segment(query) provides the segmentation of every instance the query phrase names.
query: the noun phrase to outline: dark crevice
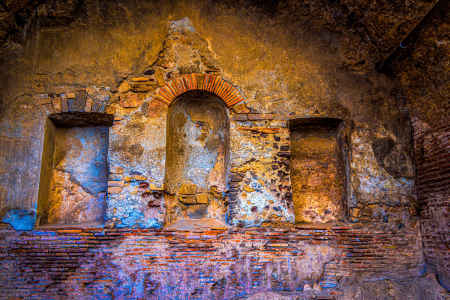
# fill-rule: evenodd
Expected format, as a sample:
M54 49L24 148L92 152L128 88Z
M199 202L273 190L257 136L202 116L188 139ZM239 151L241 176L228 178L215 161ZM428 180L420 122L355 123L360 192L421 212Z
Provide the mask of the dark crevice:
M308 128L308 127L333 128L338 128L340 124L342 121L341 119L333 118L322 118L318 117L320 118L300 118L294 119L289 121L288 126L290 130L294 130L299 127Z
M92 112L68 112L64 113L58 113L49 115L49 119L53 121L53 123L59 127L75 127L98 126L112 126L114 118L115 117L111 114Z
M10 10L9 9L6 4L7 3L5 3L2 1L0 1L0 6L6 11Z
M425 26L431 22L433 22L433 17L437 14L445 13L448 9L449 3L448 1L443 1L441 0L434 5L430 10L422 19L399 44L396 49L394 49L388 57L382 61L378 62L376 66L376 70L381 73L385 74L392 77L394 76L394 72L392 69L392 62L398 58L408 57L413 51L420 33Z

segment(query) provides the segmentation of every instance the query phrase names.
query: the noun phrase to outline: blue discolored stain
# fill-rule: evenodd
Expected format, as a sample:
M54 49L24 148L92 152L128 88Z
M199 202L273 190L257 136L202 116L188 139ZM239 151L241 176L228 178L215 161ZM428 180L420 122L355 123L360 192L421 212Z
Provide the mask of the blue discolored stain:
M98 237L96 236L105 236L106 234L104 230L102 231L96 232L95 231L94 236ZM104 224L102 227L104 228Z
M334 288L338 287L337 286L335 283L327 282L326 283L322 283L320 284L323 289Z
M446 291L450 291L450 286L444 278L443 280L443 277L439 274L437 274L436 279L439 283Z
M256 190L260 190L264 187L258 182L254 181L253 180L250 184L251 187Z
M34 236L35 235L42 236L55 236L58 234L54 231L33 231ZM72 238L73 237L70 237L70 241ZM75 245L78 247L78 244Z
M296 291L301 292L305 291L304 290L304 286L303 285L299 285L296 289Z
M142 212L133 210L127 216L120 218L121 222L116 225L117 228L123 228L136 226L143 229L148 228L161 228L162 224L156 219L152 218L150 218L146 220L144 215Z
M25 230L23 231L31 230L33 229L35 222L35 214L34 212L30 210L18 209L10 209L5 215L2 219L2 222L10 224L15 230Z
M74 139L78 140L81 145L70 149L68 153L66 153L66 157L71 158L65 162L64 169L71 174L71 180L75 181L91 194L95 195L106 190L107 172L106 158L107 156L107 143L108 129L105 127L87 127L83 128L70 128L67 133L73 136Z
M427 266L426 264L422 264L419 270L419 276L424 276L427 272Z

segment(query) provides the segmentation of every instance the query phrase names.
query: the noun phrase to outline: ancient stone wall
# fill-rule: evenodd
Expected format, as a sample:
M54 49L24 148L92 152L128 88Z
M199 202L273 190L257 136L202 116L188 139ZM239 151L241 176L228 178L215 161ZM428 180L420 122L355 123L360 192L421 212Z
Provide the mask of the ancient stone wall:
M413 120L416 165L417 195L422 218L422 235L424 243L424 254L430 268L437 272L441 284L448 289L450 285L450 268L448 262L448 239L449 233L448 214L450 202L449 187L449 168L448 162L449 145L448 141L450 120L449 115L448 65L450 61L449 32L450 9L447 2L441 1L423 21L421 26L404 41L402 47L393 55L388 71L399 81L401 89L400 97L402 105L409 110Z
M347 183L345 171L348 167L344 164L348 163L347 153L345 150L349 147L343 145L344 141L339 141L339 126L340 120L332 119L318 119L313 119L297 120L293 120L290 127L291 157L291 183L293 194L293 201L296 223L303 222L328 222L339 219L343 220L348 203L346 196L346 189Z
M345 34L331 29L340 13L352 20L357 17L344 8L331 5L324 19L313 17L316 4L304 10L289 1L280 6L277 15L269 16L265 8L210 1L182 1L169 3L121 1L87 1L81 5L64 7L75 17L58 19L68 11L41 5L22 53L17 54L15 65L4 62L0 112L0 200L2 231L0 263L5 271L0 276L1 296L49 298L87 298L95 296L107 298L249 298L260 293L278 293L273 297L321 297L325 299L357 299L371 293L419 295L427 284L435 297L444 295L438 284L424 275L423 251L418 223L418 204L415 193L411 126L408 115L398 103L396 84L386 76L370 70L391 51L392 42L376 42L380 47L371 59L361 55L375 48L364 33ZM82 114L110 115L106 156L107 174L104 223L94 227L85 223L48 228L36 224L42 213L40 207L50 199L40 188L41 182L53 182L44 171L52 165L45 158L50 138L45 135L47 122L59 123L52 117ZM322 118L342 120L345 131L338 131L327 149L346 154L342 158L327 156L327 167L343 163L337 172L321 172L321 183L334 181L336 174L344 173L336 183L336 219L323 217L326 211L321 205L312 208L319 217L300 225L295 222L292 169L297 151L306 145L292 138L291 120ZM229 146L207 148L223 155L223 162L212 168L216 182L195 190L179 181L177 172L184 168L189 172L199 161L171 167L173 144L190 145L206 131L205 122L212 122L210 114L178 138L171 128L171 112L186 92L207 94L219 101L230 130L216 119L224 146L229 133ZM187 218L195 221L170 228L171 204L181 200L184 204L209 205L221 224L198 219L198 211L186 213ZM58 176L53 186L64 183L78 198L82 193L72 188L76 182L71 176ZM416 14L400 22L408 28L419 19ZM317 148L304 149L305 155L314 154ZM43 18L47 9L55 15ZM69 119L75 127L80 118ZM72 147L63 154L68 155L77 148ZM195 159L205 151L199 148Z
M0 276L0 285L2 296L83 299L95 298L160 299L186 298L199 299L230 299L251 297L255 294L275 293L273 297L291 299L352 299L360 293L354 285L361 287L364 283L364 278L382 278L386 280L400 278L415 278L420 272L421 243L418 234L419 227L391 231L371 226L364 229L353 226L342 226L315 228L301 227L283 228L273 226L256 229L245 229L194 231L183 231L131 229L69 228L54 230L38 230L28 233L19 233L6 229L1 230L0 254L3 271ZM382 279L378 284L383 288L373 289L374 295L385 296L386 288L399 296L409 295L416 296L421 288L417 283L384 283Z
M443 286L448 287L450 275L449 253L448 248L449 242L448 238L449 234L448 225L448 210L450 195L448 172L449 168L448 163L450 145L449 140L449 133L450 127L447 125L431 129L420 131L420 124L415 124L415 144L417 167L417 194L420 201L421 208L422 224L422 233L424 248L424 253L428 264L439 274L439 278Z
M223 199L227 189L227 174L229 169L230 153L229 119L226 107L221 99L209 94L190 92L182 95L170 106L168 115L165 175L165 181L164 185L166 194L165 202L167 208L165 221L167 225L178 219L190 219L200 223L205 218L225 222L226 206Z
M53 153L49 153L52 157L52 168L47 175L41 172L41 176L50 176L50 181L48 186L41 184L40 188L48 188L47 199L39 199L48 203L47 207L40 211L38 224L79 224L97 222L103 223L106 200L108 168L107 161L108 128L103 126L96 127L71 127L67 128L57 127L54 134L54 140L49 142L55 143Z
M340 104L316 94L310 94L319 102L314 104L296 99L307 95L306 90L289 89L278 92L275 86L248 87L216 80L224 67L220 63L188 19L170 23L161 51L154 62L145 68L140 76L128 77L121 81L118 87L92 87L53 94L37 94L32 98L37 100L42 116L58 111L99 110L114 115L114 123L109 132L109 170L108 199L106 221L116 226L160 227L166 213L164 203L164 178L166 163L166 123L168 107L164 98L170 92L175 96L181 91L194 88L210 90L223 97L230 109L230 188L225 200L229 203L229 224L254 225L269 221L293 221L292 198L289 167L290 149L288 121L295 118L329 116L347 120L353 127L349 136L349 176L347 184L348 200L343 206L352 220L370 222L374 220L396 224L407 224L414 204L411 175L412 164L408 148L409 141L408 130L393 130L398 123L401 127L408 126L404 119L392 117L401 113L386 101L374 111L364 111L365 116L361 115L360 104ZM389 139L391 147L374 147L375 139ZM195 74L180 81L169 80L184 74L186 68ZM272 79L268 76L253 81L258 85L270 83ZM371 97L370 85L359 91ZM33 209L36 205L36 198L31 207L16 205L21 209ZM45 116L32 121L45 125ZM203 70L208 73L215 72L215 76L198 74ZM281 85L283 81L279 78L271 84ZM314 73L302 72L306 79ZM254 97L263 92L270 96ZM43 131L36 134L43 140ZM373 122L375 117L379 117L378 124ZM242 95L246 95L246 100L242 103ZM293 79L288 77L286 84Z

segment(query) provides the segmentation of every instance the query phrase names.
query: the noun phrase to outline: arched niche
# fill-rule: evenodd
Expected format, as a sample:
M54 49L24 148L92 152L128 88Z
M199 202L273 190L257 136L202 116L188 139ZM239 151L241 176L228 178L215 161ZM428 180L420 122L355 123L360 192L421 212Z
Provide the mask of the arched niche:
M166 85L158 89L155 97L165 103L170 104L178 97L186 92L195 90L208 92L218 96L227 107L231 107L236 104L244 100L244 99L239 90L230 83L218 76L210 74L187 74L174 79L166 84Z
M225 208L223 196L226 186L226 180L230 157L229 126L229 120L227 108L222 100L209 92L195 90L186 92L178 97L170 104L168 113L165 183L167 209L166 218L166 224L180 223L203 225L210 223L214 225L225 224Z
M341 219L346 215L348 180L348 147L344 122L335 118L303 118L290 121L291 175L292 196L296 223L324 223L331 222Z

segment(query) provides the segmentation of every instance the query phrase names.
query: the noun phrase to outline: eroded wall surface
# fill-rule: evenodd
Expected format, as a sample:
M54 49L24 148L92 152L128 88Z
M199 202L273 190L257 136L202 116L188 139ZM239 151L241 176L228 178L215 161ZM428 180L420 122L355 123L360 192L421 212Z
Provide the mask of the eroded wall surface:
M1 266L4 271L0 275L1 295L27 298L110 299L118 298L137 299L172 299L176 298L207 299L276 299L368 299L381 299L388 295L401 299L406 296L415 299L426 293L437 297L432 299L444 299L445 293L434 279L421 276L420 257L421 245L417 227L388 232L379 227L338 226L325 228L277 227L272 226L255 229L184 231L129 229L70 228L20 233L2 229L1 234Z
M354 221L373 221L406 224L414 206L412 164L409 148L410 140L407 130L396 130L409 127L391 96L392 83L381 75L370 74L365 80L331 67L340 63L333 50L311 41L292 39L282 27L271 29L257 26L257 18L239 18L239 13L228 15L226 6L212 9L216 18L203 18L199 11L180 4L165 9L159 6L160 16L148 9L143 16L147 23L135 23L133 18L121 25L102 23L103 15L91 20L92 24L102 25L86 32L76 21L68 30L52 31L42 28L33 50L36 73L29 78L24 78L10 85L4 97L10 97L19 90L31 93L16 95L30 106L37 106L40 116L26 120L33 129L40 145L32 148L37 158L28 162L30 166L39 166L43 137L42 128L46 115L54 111L67 111L83 109L87 111L105 111L114 115L115 120L110 132L108 157L110 164L106 220L116 226L162 226L165 213L164 188L167 106L156 97L159 89L173 79L185 74L206 73L222 77L240 91L246 100L230 108L230 179L228 183L229 224L252 225L275 221L294 221L289 173L290 150L288 120L305 117L334 117L352 122L350 170L350 185L348 211ZM35 207L39 180L36 175L30 182L30 206L19 197L8 199L12 207L27 209ZM376 139L390 139L393 146L380 151L376 152L372 146ZM402 169L398 172L391 171L395 157L402 157ZM178 16L189 17L167 22L168 11ZM377 156L394 157L386 164L381 164ZM98 61L97 72L91 72L91 61ZM14 124L23 124L9 116L5 116ZM225 42L230 35L234 37L232 43ZM323 51L319 56L315 47ZM18 109L8 105L5 109ZM240 32L238 37L231 32ZM130 7L130 12L138 12Z
M272 17L263 9L224 3L179 1L167 3L122 1L117 2L87 2L83 5L50 10L54 16L47 21L43 7L38 20L29 25L33 31L16 65L7 64L2 76L0 122L2 143L0 147L0 201L3 221L1 293L7 296L50 298L87 298L97 296L106 298L210 298L307 297L320 296L326 299L357 299L390 293L396 296L406 291L418 299L426 286L435 297L444 295L438 284L424 273L421 242L417 220L417 203L414 192L414 167L411 148L411 129L407 115L397 104L395 84L384 75L370 71L376 61L390 52L391 44L378 41L383 49L372 60L363 55L375 47L361 33L345 34L331 30L339 15L334 7L322 18L308 17L317 9L300 7L291 15L292 2ZM224 195L227 229L202 228L173 231L163 229L167 212L166 168L168 104L158 96L161 89L174 80L190 74L199 74L199 81L208 75L220 77L241 94L244 101L229 107L230 160ZM104 112L114 115L113 125L109 129L107 199L104 228L35 229L29 232L12 231L10 224L18 229L25 219L32 226L36 215L45 124L49 114L69 111ZM294 118L336 117L349 124L347 178L343 219L336 222L295 227L290 166L292 147L288 123ZM418 19L416 14L401 21L408 27ZM70 19L63 16L74 11L80 14Z
M342 151L339 149L337 137L337 128L327 128L327 126L313 125L307 126L300 126L291 130L291 179L295 217L295 222L329 222L344 217L345 187L345 168L343 162Z
M166 215L166 223L172 223L177 219L195 219L210 218L225 222L225 212L224 194L227 189L227 175L229 167L230 148L229 135L229 120L227 110L222 100L213 95L207 94L192 94L188 92L180 96L170 107L168 116L167 141L167 156L165 169Z
M450 199L449 176L450 167L448 163L449 147L449 128L450 121L449 114L450 108L449 104L448 71L450 52L449 42L450 14L449 4L444 1L438 4L423 22L423 26L419 27L404 43L404 48L398 50L393 57L390 72L400 83L402 88L401 95L403 104L410 112L413 122L416 165L417 195L421 209L424 252L429 267L437 271L441 284L449 289L450 285L449 244L449 213Z
M103 222L106 203L108 169L107 160L108 127L98 127L86 127L56 128L54 138L53 167L49 186L48 203L49 203L47 220L40 224L75 224Z

